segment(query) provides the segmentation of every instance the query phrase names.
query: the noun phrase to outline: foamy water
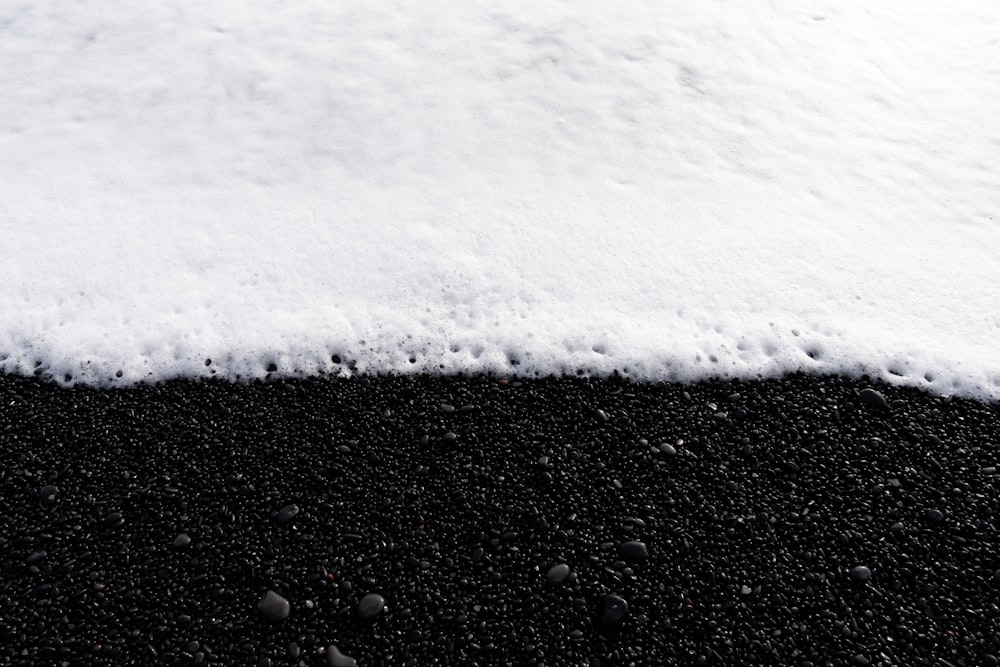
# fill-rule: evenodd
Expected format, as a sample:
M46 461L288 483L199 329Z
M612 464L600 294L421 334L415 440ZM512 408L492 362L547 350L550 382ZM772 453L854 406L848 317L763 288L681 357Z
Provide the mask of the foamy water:
M986 2L655 3L618 7L606 2L347 2L185 1L155 4L74 2L0 3L0 370L48 375L58 381L118 384L180 376L262 377L267 373L411 372L623 373L642 379L769 376L793 370L871 374L940 392L1000 398L1000 8Z

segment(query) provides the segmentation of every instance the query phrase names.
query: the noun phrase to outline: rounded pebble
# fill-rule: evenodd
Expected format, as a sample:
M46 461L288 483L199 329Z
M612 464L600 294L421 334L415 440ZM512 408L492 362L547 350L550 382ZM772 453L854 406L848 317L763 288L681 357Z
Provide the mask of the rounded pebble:
M612 632L620 630L628 616L629 610L628 604L625 599L617 595L609 594L604 597L599 605L595 619L595 623L597 627L606 632Z
M272 622L279 622L288 618L290 614L290 604L288 600L272 590L268 590L263 599L258 602L257 608L266 619Z
M281 508L276 514L275 519L282 524L286 524L290 522L298 515L300 510L298 506L294 504L290 504Z
M647 546L643 542L637 541L628 541L623 544L620 549L620 555L624 560L632 562L638 562L643 561L649 558L649 554Z
M883 409L889 409L889 403L883 394L871 388L865 388L860 391L859 396L861 402L868 406Z
M566 564L558 564L551 567L546 574L547 581L552 584L560 584L568 578L570 573L570 567Z
M58 487L54 485L44 485L39 491L39 501L42 507L46 508L50 508L56 504L58 491Z
M378 615L382 613L385 607L385 599L380 595L375 593L371 593L364 596L360 601L358 605L358 614L361 619L369 621L375 619Z
M356 667L357 663L356 659L341 652L339 648L335 645L331 645L327 647L326 653L327 665L330 667Z

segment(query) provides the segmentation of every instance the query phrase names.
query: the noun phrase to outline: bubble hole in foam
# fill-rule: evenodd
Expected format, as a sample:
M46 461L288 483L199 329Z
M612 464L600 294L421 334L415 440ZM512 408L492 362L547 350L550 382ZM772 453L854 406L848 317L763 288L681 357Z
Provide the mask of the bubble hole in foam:
M669 2L621 7L605 2L301 2L188 0L151 7L117 3L106 7L60 0L0 7L0 370L105 385L176 377L257 378L265 375L370 372L622 373L641 380L771 376L794 370L864 374L944 392L1000 398L1000 224L998 8L979 1L789 5Z

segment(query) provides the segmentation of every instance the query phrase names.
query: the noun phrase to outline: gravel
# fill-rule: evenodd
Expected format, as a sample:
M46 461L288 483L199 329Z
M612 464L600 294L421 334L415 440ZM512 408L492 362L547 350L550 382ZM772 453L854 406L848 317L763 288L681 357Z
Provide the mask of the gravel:
M935 396L865 380L795 375L778 380L689 384L632 384L624 380L391 377L292 380L242 384L174 382L115 390L62 388L33 379L0 375L0 654L19 665L494 665L761 665L995 665L1000 644L1000 534L995 517L1000 515L1000 411L994 404Z

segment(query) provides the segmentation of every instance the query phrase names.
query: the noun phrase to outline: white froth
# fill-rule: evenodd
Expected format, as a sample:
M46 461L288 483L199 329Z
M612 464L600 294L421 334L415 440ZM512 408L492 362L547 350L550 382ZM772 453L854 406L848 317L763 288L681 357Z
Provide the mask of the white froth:
M674 1L617 6L607 2L369 2L192 0L155 3L57 1L0 3L0 370L49 375L58 381L120 384L179 376L263 377L272 363L279 373L395 372L622 373L647 380L769 376L793 370L864 373L941 392L1000 399L1000 8L980 1L735 3Z

